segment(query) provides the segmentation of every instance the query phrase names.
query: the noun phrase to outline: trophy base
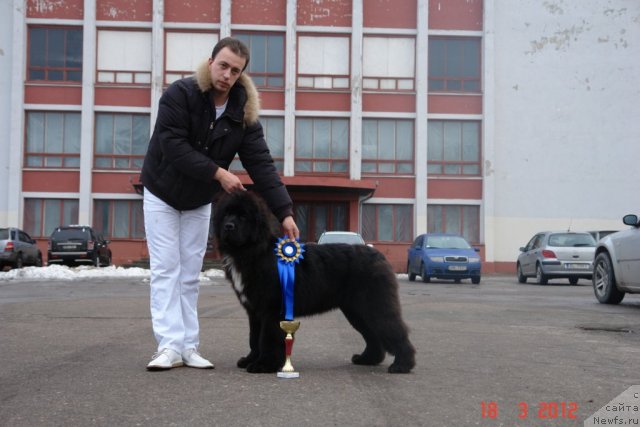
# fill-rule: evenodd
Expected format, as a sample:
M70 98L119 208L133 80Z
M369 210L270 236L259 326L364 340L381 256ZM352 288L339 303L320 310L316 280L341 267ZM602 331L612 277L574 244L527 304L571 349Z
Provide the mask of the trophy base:
M284 372L281 371L277 372L277 377L280 378L297 378L300 376L299 372Z

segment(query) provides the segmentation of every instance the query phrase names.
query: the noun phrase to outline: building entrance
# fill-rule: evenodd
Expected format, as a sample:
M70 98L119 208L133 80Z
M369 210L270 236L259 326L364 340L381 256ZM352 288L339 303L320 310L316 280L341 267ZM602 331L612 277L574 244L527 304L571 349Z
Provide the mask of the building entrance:
M339 231L348 230L349 206L348 202L300 202L295 204L295 216L296 222L300 231L300 240L304 242L310 242L317 241L321 234L325 231Z

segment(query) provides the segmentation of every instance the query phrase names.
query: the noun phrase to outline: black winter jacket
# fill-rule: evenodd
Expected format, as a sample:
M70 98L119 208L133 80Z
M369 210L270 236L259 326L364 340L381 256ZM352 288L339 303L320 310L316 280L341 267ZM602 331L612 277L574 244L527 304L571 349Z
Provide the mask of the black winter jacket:
M292 201L278 174L264 138L262 126L258 120L259 106L258 92L249 77L243 74L231 90L226 110L217 121L213 105L211 81L207 63L203 63L194 76L177 81L170 85L160 99L157 119L145 158L141 174L141 182L147 190L177 210L190 210L212 202L215 197L222 189L219 183L213 178L219 166L227 170L237 152L254 185L254 190L264 198L279 221L292 214Z

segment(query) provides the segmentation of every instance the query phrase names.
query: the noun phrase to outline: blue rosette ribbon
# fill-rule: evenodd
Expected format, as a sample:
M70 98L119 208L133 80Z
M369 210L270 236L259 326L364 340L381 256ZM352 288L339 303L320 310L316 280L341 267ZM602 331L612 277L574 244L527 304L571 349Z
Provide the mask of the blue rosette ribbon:
M277 267L283 296L284 306L284 314L285 320L293 320L295 270L295 266L300 260L304 258L302 254L305 252L304 245L294 239L290 239L285 234L284 238L279 238L276 244L274 251L277 256Z

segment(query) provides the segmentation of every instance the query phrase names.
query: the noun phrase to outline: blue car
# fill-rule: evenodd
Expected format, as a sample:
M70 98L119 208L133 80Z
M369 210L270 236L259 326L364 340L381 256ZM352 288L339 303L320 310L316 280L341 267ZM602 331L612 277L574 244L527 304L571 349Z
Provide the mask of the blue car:
M414 281L417 276L421 276L423 282L428 283L433 278L454 280L457 284L464 279L471 279L472 283L479 284L481 280L481 262L477 249L472 248L466 240L461 236L453 234L435 233L419 235L408 250L408 258L407 271L410 281Z

